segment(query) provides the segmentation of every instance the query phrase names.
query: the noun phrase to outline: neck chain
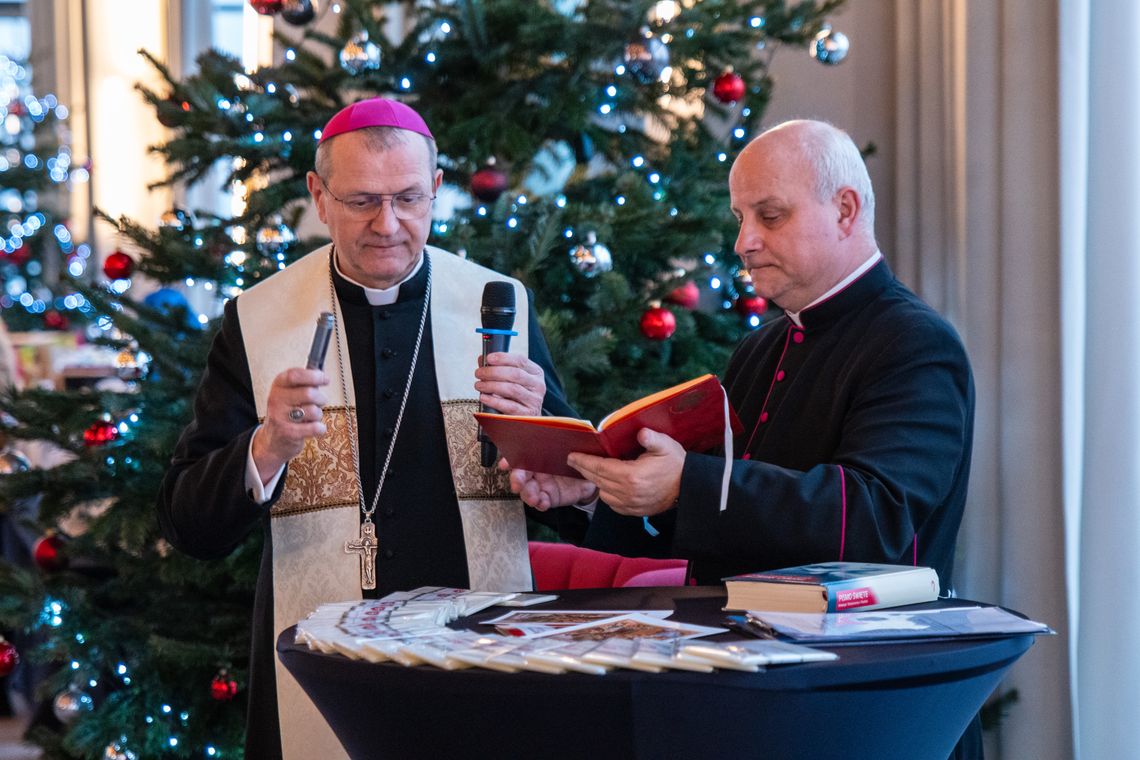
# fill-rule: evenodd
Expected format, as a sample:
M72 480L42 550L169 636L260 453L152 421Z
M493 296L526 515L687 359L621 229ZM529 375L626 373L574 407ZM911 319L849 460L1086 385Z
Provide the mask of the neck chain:
M430 303L431 287L431 265L427 253L423 252L426 277L424 301L406 384L386 456L380 473L371 505L367 504L364 496L355 413L347 410L348 399L344 357L340 340L340 312L332 271L335 252L330 256L329 273L330 296L333 310L338 317L334 322L334 339L337 350L339 376L343 399L346 405L346 415L352 455L358 484L359 507L364 519L360 527L360 539L348 539L345 543L345 552L361 554L361 588L366 589L375 589L375 554L378 547L372 516L377 508L380 494L386 479L412 385Z

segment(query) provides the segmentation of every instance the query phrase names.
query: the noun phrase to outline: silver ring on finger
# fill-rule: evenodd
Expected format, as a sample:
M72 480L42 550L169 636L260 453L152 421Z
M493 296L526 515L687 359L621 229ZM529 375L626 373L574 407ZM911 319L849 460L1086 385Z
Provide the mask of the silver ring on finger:
M294 406L289 412L289 418L295 422L301 422L305 417L305 412L303 408L299 406Z

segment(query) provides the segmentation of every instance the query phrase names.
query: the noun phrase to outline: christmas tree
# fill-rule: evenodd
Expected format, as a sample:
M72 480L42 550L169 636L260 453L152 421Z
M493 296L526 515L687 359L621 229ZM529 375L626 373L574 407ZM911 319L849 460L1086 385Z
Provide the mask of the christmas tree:
M30 67L0 55L0 231L0 281L4 282L0 298L0 311L10 330L65 329L74 317L92 312L74 288L60 288L64 276L84 277L91 252L88 246L75 244L66 223L67 191L72 183L84 183L87 178L87 168L74 165L68 144L67 107L50 94L39 97L32 89Z
M202 564L169 550L159 535L152 508L158 485L189 409L215 323L190 311L176 287L193 280L230 299L325 241L296 234L306 207L305 173L312 168L319 131L333 112L358 99L379 94L406 100L421 112L436 135L446 184L436 204L432 242L521 279L533 290L543 327L571 400L583 415L594 419L621 403L708 371L718 372L738 339L764 319L765 307L736 265L726 179L734 155L756 132L774 85L767 72L771 56L780 46L807 50L825 65L843 60L847 40L826 24L842 0L677 2L473 0L399 5L353 0L328 5L311 0L250 0L263 13L280 15L281 64L252 71L218 51L201 56L196 74L178 81L154 58L169 87L141 92L173 135L156 149L170 166L170 185L208 180L220 164L245 204L233 217L171 209L157 229L137 219L107 219L141 256L117 252L103 262L109 287L78 290L100 317L101 340L122 351L120 386L67 392L34 391L7 397L11 437L52 439L71 459L50 471L25 471L0 478L0 506L24 495L43 494L39 523L46 535L34 570L0 569L0 626L34 629L45 643L35 655L60 666L45 688L61 725L36 732L49 757L240 757L251 597L260 549L256 538L223 561ZM164 286L139 302L125 285L140 274ZM405 32L391 40L387 14L399 13Z

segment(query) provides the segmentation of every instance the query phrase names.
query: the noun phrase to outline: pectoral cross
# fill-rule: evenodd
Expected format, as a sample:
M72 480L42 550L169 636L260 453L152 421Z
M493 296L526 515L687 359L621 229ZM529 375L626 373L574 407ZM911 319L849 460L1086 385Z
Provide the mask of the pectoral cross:
M345 552L351 554L359 554L361 566L361 588L369 590L376 588L375 571L375 558L378 548L378 542L375 535L375 524L368 520L360 525L360 539L349 539L345 541Z

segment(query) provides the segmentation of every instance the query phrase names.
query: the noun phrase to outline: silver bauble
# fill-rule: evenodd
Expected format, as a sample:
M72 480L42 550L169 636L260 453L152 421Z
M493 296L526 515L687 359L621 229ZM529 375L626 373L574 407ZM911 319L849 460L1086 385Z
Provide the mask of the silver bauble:
M366 70L376 70L380 68L381 62L381 48L370 40L366 31L361 31L352 37L345 45L339 53L339 64L350 74L357 75Z
M150 356L146 353L135 348L125 348L117 354L115 361L116 374L118 378L127 381L139 380L146 376L150 363Z
M20 452L8 447L4 447L0 452L0 475L4 475L25 472L31 469L30 461Z
M178 231L184 230L192 225L192 217L185 210L175 207L161 214L159 224L161 227Z
M106 746L102 756L103 760L137 760L137 755L132 751L122 747L118 742L114 742Z
M606 246L597 242L594 234L589 232L584 243L579 244L572 248L569 254L571 262L575 269L585 277L590 278L612 270L613 266L612 254Z
M642 84L647 85L659 80L665 68L669 65L670 57L667 45L659 38L644 28L635 39L626 44L623 55L623 60L627 70L633 78Z
M66 724L72 723L83 713L92 711L95 707L91 696L73 686L57 695L53 702L53 713L60 722Z
M261 255L268 257L274 257L285 252L296 241L296 236L292 229L282 221L280 217L274 216L267 225L259 229L256 235L256 248Z
M810 48L811 55L821 63L828 65L837 65L845 59L849 50L849 41L845 34L833 30L829 27L824 27L815 37Z

